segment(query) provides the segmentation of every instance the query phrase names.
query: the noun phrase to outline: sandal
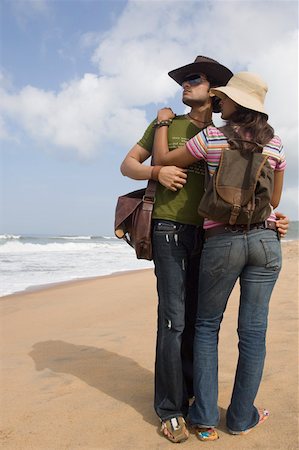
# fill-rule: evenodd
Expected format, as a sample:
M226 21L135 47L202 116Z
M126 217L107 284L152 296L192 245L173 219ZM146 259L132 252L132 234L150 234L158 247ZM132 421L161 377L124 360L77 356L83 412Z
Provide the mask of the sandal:
M166 438L172 442L177 443L183 442L184 441L188 439L189 435L189 433L186 426L186 423L183 417L175 417L161 422L161 431Z
M259 422L254 426L250 428L243 431L235 431L228 429L229 433L233 435L243 435L247 434L257 426L263 423L268 419L269 415L270 414L268 410L264 409L262 410L258 410L259 414Z
M215 428L211 427L202 427L195 425L191 425L190 427L193 433L196 434L197 438L202 441L213 441L219 439L219 436Z

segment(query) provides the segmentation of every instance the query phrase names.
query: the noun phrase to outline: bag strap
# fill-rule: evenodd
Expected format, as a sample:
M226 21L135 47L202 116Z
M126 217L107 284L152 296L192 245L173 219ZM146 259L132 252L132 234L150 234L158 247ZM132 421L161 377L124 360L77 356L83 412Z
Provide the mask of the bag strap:
M264 146L256 141L254 141L247 139L240 138L237 132L233 130L233 128L226 125L227 126L219 127L218 130L227 138L229 145L231 142L229 141L237 141L243 143L248 143L253 144L261 151L263 150Z
M155 196L157 185L157 181L150 179L149 178L148 182L143 199L143 201L145 201L153 203L155 202ZM154 166L154 156L152 152L151 165L152 166Z
M154 204L155 199L155 195L157 186L157 182L154 180L148 180L148 182L143 199L143 200L152 201Z
M222 127L218 127L218 130L226 137L228 142L233 139L236 140L241 140L242 142L242 139L240 139L236 138L237 134L231 127L223 126ZM204 190L206 191L208 187L211 177L208 167L208 163L205 161L205 171Z

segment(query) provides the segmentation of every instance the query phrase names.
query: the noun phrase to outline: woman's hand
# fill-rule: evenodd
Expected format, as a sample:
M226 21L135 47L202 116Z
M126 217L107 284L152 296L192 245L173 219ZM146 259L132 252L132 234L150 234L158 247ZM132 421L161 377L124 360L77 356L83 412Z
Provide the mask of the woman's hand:
M169 189L173 191L176 191L183 188L187 181L187 169L183 169L175 166L165 166L160 169L158 176L158 181L164 186Z
M158 111L157 118L158 121L162 121L172 119L176 116L175 115L172 110L171 108L163 108Z

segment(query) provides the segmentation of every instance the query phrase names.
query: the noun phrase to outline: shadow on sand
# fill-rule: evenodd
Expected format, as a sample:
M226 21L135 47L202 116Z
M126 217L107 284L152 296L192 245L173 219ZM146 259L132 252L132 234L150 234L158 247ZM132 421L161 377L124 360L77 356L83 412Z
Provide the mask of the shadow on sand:
M129 405L142 415L144 420L153 425L157 425L157 419L153 410L153 373L142 367L132 359L128 357L122 356L107 350L83 345L76 345L62 341L55 340L36 343L29 354L35 362L36 370L41 371L47 368L57 373L65 373L70 374L80 379L89 385L99 390L113 398Z

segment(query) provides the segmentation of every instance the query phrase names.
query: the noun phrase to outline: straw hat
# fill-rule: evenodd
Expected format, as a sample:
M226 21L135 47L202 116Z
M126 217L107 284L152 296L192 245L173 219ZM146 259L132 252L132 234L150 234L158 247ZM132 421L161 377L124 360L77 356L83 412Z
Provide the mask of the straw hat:
M256 74L248 72L238 72L228 81L227 85L210 89L211 93L221 98L227 96L238 104L246 108L266 114L264 107L265 96L268 90L267 84Z
M197 75L201 73L205 74L208 78L211 77L217 85L222 85L226 84L233 74L229 69L221 64L217 61L208 57L204 56L197 56L194 62L190 64L181 67L173 70L168 73L169 76L175 80L178 84L182 85L183 81L188 77L192 75Z

